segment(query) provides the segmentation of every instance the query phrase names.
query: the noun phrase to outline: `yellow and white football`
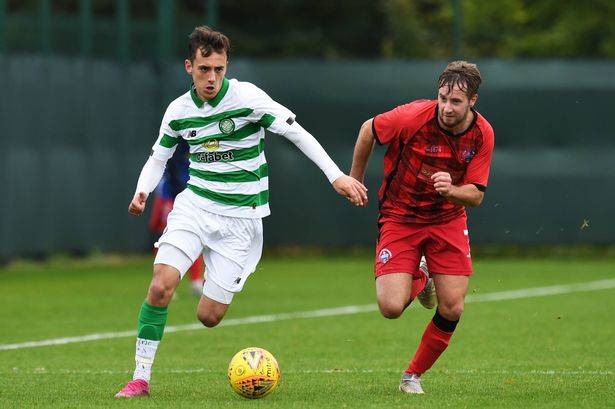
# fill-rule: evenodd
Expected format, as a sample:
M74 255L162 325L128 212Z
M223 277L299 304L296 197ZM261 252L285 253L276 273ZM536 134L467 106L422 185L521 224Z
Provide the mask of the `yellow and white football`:
M228 380L233 390L240 395L246 398L253 399L260 398L269 394L275 389L279 382L281 375L277 361L271 353L264 349L256 347L250 347L242 350L235 354L230 362L228 370Z

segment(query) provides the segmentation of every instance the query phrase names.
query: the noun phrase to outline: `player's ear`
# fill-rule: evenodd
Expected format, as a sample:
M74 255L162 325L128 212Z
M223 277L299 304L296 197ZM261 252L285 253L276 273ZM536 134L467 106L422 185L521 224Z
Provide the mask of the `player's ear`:
M470 107L474 107L475 104L478 98L478 94L474 94L470 99Z
M192 62L188 59L186 59L184 63L185 63L185 69L188 74L192 74Z

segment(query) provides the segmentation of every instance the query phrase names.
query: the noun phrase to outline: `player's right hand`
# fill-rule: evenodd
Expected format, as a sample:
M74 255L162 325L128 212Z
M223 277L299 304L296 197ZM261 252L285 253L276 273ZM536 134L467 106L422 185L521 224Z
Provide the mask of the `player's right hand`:
M368 201L367 192L367 188L361 183L354 178L346 175L342 175L333 182L333 186L337 193L345 197L353 204L357 206L366 206Z
M144 192L136 192L128 208L128 212L133 215L140 215L144 211L147 198L148 194Z

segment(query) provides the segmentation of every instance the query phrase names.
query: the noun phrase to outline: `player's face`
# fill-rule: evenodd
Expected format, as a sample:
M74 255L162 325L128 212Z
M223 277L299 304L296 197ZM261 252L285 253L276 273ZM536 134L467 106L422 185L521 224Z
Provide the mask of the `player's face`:
M452 130L457 127L464 125L470 114L470 108L474 106L478 95L474 95L471 99L466 94L458 85L455 85L451 88L444 86L438 89L438 117L441 125Z
M196 54L195 61L185 60L185 69L191 76L199 97L206 100L210 100L216 96L220 89L227 69L227 57L226 52L220 53L214 52L205 58L199 50Z

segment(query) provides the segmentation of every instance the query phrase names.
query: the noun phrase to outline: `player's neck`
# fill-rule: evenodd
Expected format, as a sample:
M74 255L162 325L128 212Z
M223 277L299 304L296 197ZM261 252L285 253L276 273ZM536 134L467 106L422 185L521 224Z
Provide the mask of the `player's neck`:
M450 133L454 135L458 135L466 132L472 124L474 120L475 114L471 108L467 114L463 121L462 121L457 125L453 127L449 127L443 124L438 116L438 123L441 128Z

